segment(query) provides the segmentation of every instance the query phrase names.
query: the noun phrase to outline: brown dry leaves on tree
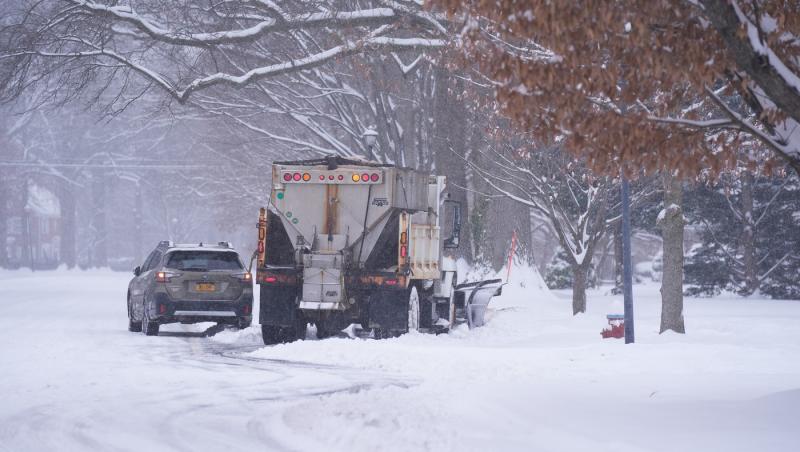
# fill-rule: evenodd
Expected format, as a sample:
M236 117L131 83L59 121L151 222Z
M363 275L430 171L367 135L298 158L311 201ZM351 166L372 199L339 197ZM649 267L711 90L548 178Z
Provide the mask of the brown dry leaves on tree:
M714 129L689 127L657 121L653 118L708 119L720 113L704 91L707 87L719 90L718 94L729 99L747 93L747 80L732 61L720 36L703 16L703 10L691 2L652 0L599 2L589 1L544 1L476 0L471 1L435 0L433 7L445 9L453 19L463 21L464 64L479 71L494 83L497 102L503 114L513 119L517 125L547 141L563 137L566 148L585 159L595 171L617 173L621 165L627 172L652 171L671 167L688 176L709 168L714 173L734 165L741 157L738 152L741 132L732 128ZM758 6L776 20L778 30L800 30L798 2L758 2ZM797 55L797 42L782 42L778 32L764 37L776 53ZM762 115L776 117L776 111L765 110ZM743 113L747 106L738 102Z

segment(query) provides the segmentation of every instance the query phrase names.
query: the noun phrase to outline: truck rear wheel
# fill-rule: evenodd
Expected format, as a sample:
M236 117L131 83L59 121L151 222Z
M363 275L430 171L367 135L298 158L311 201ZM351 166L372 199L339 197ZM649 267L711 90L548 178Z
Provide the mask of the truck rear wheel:
M421 305L419 295L416 287L412 287L409 293L408 306L408 314L407 331L419 331L421 317Z
M303 322L298 321L294 327L285 327L270 325L261 325L262 331L262 340L265 345L273 345L281 343L287 343L305 339L307 325Z
M320 320L315 322L316 330L316 337L319 339L324 339L330 337L331 335L326 326L324 321Z

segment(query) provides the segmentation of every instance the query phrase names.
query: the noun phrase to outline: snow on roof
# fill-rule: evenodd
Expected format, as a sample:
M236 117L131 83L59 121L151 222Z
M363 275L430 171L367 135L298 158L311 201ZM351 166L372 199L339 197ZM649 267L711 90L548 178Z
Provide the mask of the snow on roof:
M27 202L24 208L26 212L32 213L42 217L59 218L61 213L59 200L54 193L38 185L32 184L28 186L28 197Z

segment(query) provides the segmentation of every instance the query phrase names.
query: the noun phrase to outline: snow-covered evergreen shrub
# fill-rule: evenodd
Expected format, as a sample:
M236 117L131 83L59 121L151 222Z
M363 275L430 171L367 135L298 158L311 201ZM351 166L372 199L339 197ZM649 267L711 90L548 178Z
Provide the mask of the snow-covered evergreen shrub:
M559 247L558 251L547 265L545 269L545 281L549 289L564 289L571 288L573 283L573 273L570 265L566 259L566 254L564 250Z
M572 288L573 282L573 271L567 259L567 255L564 249L559 247L557 252L545 268L545 275L544 279L549 289L565 289ZM588 273L587 283L587 287L596 287L597 283L596 273L593 266L591 266Z

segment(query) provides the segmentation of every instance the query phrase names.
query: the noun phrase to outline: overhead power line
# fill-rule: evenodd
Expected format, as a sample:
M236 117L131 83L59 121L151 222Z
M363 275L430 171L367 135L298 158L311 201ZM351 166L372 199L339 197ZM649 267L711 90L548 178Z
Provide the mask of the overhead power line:
M150 169L165 170L200 169L219 168L220 164L212 165L188 165L166 164L121 164L63 163L31 162L17 161L0 161L0 167L23 167L46 168L76 168L99 169Z

